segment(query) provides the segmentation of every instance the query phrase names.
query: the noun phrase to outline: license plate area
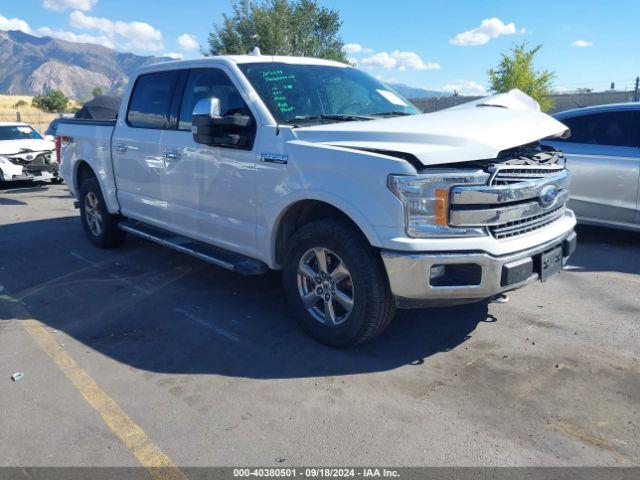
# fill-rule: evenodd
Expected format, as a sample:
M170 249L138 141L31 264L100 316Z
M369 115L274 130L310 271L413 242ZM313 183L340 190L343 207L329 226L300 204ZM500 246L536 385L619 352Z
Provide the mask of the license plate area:
M562 245L548 252L541 254L538 260L538 264L540 279L543 282L547 281L551 276L556 274L562 270L563 260L563 252Z

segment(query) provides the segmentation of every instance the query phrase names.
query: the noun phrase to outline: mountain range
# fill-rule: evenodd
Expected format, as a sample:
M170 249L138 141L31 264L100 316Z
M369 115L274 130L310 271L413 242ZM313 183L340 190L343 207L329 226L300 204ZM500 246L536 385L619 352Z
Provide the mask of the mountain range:
M172 60L166 57L141 56L130 53L122 53L100 45L70 42L50 37L36 37L20 31L0 31L0 94L15 95L39 95L52 90L60 90L68 97L80 100L92 99L92 91L98 87L105 93L115 94L121 92L132 74L139 68L147 64ZM405 98L417 99L450 95L446 93L411 87L401 84L389 84Z
M0 93L10 95L38 95L53 90L59 90L71 98L83 100L91 97L91 92L96 88L100 88L106 93L115 93L122 89L127 83L131 74L139 68L150 63L171 60L167 58L139 56L129 53L122 53L99 45L70 42L49 37L37 37L18 31L0 31Z

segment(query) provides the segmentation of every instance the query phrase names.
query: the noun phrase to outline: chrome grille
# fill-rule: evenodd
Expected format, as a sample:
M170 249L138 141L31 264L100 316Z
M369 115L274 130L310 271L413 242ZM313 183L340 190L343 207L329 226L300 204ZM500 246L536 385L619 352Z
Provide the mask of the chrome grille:
M500 166L493 168L491 172L490 185L509 185L525 181L542 179L558 173L564 169L561 165L541 166L529 166L523 165L521 166Z
M525 166L500 166L493 171L487 185L461 185L452 188L450 196L449 223L452 227L484 227L495 239L505 239L526 234L545 227L563 218L566 211L566 203L569 197L569 171L554 164L550 166L529 167Z
M510 222L495 226L489 227L490 233L497 239L504 239L528 233L547 226L563 217L566 209L565 204L558 207L532 217Z

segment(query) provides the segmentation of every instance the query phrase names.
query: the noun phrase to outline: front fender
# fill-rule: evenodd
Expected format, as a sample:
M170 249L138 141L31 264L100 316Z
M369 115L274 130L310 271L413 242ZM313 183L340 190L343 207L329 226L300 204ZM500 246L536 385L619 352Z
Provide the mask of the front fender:
M409 174L415 171L412 166L400 159L343 148L297 141L287 142L288 165L260 164L258 170L259 179L257 188L258 222L257 240L259 245L268 245L268 251L263 254L271 266L276 266L276 243L280 223L291 207L301 201L310 200L324 202L344 213L357 225L372 246L383 247L377 228L404 225L404 211L401 203L387 187L388 174Z

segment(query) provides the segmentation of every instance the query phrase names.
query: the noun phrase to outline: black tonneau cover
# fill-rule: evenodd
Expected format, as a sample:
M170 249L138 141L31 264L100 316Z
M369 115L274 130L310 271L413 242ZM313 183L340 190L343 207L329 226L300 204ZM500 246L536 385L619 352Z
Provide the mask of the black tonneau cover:
M75 119L92 120L115 120L117 117L121 102L121 97L98 96L92 100L85 103L83 107L75 114Z

